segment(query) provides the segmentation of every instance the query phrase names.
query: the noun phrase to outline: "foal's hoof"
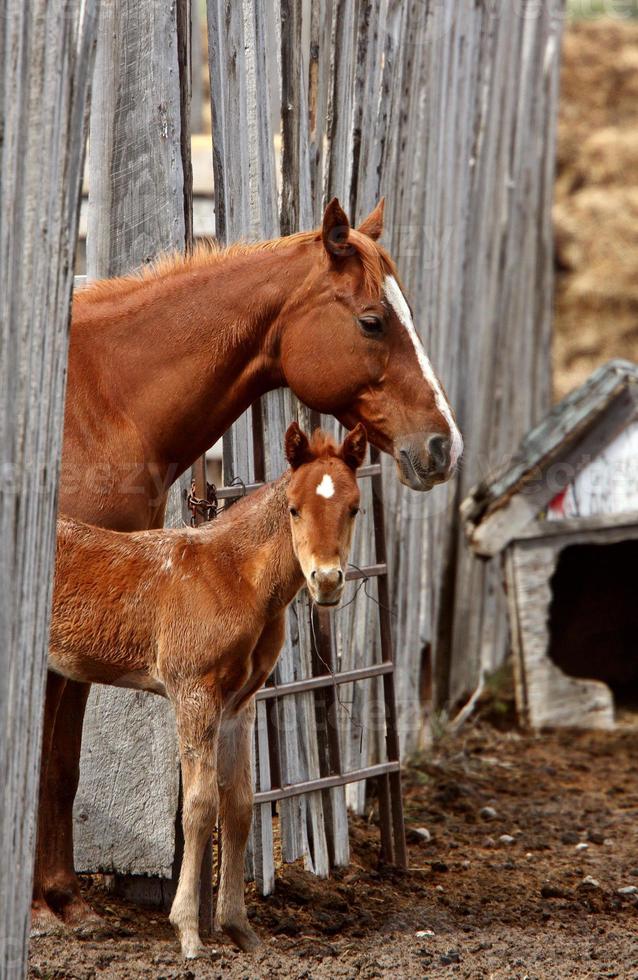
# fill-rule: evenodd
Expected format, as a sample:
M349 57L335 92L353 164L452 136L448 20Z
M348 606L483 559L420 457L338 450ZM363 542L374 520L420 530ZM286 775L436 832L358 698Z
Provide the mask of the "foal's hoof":
M185 959L189 960L198 959L219 960L222 955L220 951L213 947L207 947L199 939L195 940L185 940L182 944L182 954Z
M30 938L57 936L69 935L70 931L63 921L50 909L48 905L42 903L38 903L32 906L31 917Z
M244 922L235 924L231 923L225 924L221 924L221 928L225 935L227 935L238 948L244 952L253 952L261 946L261 941L256 933L247 922Z

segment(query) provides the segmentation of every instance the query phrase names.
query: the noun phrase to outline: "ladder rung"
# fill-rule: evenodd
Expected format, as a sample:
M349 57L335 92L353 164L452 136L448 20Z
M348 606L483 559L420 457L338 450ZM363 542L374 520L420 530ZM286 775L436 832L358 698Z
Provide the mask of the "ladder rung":
M276 685L274 684L261 689L256 695L256 700L260 701L288 695L307 692L323 688L330 687L334 684L340 685L384 675L393 672L394 664L389 661L369 667L359 668L328 675L322 675Z
M219 500L226 499L233 499L238 498L254 491L264 486L264 482L254 482L235 486L225 486L220 488L216 488L216 495ZM381 464L369 464L359 468L357 475L357 479L374 477L381 473Z
M384 562L371 565L358 569L352 569L346 573L346 580L348 581L364 579L378 577L387 574L387 566Z
M327 789L380 776L386 774L400 772L400 763L396 761L391 761L348 772L319 778L270 790L261 791L254 793L254 804L257 805L285 799L313 791Z

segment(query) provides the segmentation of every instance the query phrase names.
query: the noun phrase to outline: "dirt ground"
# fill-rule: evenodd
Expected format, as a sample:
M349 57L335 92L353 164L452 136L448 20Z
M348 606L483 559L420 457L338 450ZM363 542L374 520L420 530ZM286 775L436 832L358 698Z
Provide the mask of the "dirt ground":
M317 880L297 866L288 866L278 877L276 894L263 900L248 886L249 915L265 943L262 952L242 955L217 936L210 941L211 961L182 962L165 913L132 907L109 896L95 884L87 888L92 902L120 934L102 941L36 939L32 942L29 978L118 978L304 978L443 977L546 980L557 978L638 978L638 725L634 718L612 733L559 733L538 737L512 730L500 732L483 722L441 742L405 773L410 868L406 873L378 865L378 833L373 802L369 819L352 819L352 864L328 881ZM420 840L418 829L429 830L430 841ZM618 889L634 887L635 893L621 894Z

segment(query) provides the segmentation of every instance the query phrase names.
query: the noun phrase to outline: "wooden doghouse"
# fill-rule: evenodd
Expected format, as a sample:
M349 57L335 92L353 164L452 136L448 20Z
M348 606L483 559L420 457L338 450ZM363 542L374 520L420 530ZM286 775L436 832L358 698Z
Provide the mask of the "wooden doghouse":
M468 495L461 508L469 544L480 557L502 556L508 604L519 717L533 727L556 726L603 728L613 727L615 705L638 703L638 366L618 359L598 369L583 386L570 394L524 439L515 457L495 470Z

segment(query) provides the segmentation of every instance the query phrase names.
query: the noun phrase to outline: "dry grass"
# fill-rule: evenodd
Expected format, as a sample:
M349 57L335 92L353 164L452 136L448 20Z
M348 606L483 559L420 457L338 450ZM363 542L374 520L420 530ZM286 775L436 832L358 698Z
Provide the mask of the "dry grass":
M554 357L556 397L561 396L584 380L597 365L612 357L624 357L638 361L638 133L636 129L636 107L638 103L638 23L606 20L572 24L565 32L558 145L555 221L557 277Z

